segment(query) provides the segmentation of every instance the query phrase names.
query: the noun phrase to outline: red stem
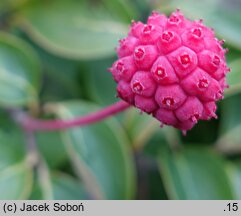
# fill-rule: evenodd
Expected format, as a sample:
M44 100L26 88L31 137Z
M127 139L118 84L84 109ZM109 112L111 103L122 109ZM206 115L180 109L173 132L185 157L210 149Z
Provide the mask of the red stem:
M17 119L26 130L35 131L48 131L52 130L65 129L75 127L82 126L94 123L118 113L130 107L131 106L127 103L123 101L120 101L116 103L93 113L91 113L85 116L83 116L68 120L43 120L35 119L29 116L23 116L20 118Z

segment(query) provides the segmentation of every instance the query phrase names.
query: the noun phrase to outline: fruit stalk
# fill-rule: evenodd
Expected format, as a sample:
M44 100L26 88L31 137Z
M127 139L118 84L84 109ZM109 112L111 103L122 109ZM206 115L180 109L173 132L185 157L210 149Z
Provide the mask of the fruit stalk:
M77 118L66 120L42 120L31 117L25 113L20 112L16 110L12 110L12 115L16 122L17 121L25 130L30 131L47 131L65 129L83 126L98 122L104 119L112 116L129 108L130 106L129 104L123 101L120 101L116 103L97 111L84 116L77 117Z

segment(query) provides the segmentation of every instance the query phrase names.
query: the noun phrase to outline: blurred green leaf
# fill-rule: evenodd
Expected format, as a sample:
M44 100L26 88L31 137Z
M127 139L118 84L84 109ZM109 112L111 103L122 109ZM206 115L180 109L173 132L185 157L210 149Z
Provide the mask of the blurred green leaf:
M225 90L225 97L231 96L233 95L241 92L241 60L240 58L230 63L229 67L231 68L231 73L228 73L227 76L227 83L229 84L230 88Z
M59 57L51 54L46 51L29 40L27 40L31 44L38 54L42 64L43 70L43 82L41 90L40 98L42 102L55 101L61 101L66 99L79 98L82 92L82 83L78 80L79 75L83 81L82 72L85 69L79 68L81 64L77 61L72 60ZM26 35L22 37L26 40Z
M52 172L51 176L46 176L48 177L49 185L47 188L43 188L46 186L46 182L44 186L42 181L37 177L34 183L34 185L32 193L30 197L31 200L53 199L58 200L79 200L88 199L87 193L83 186L83 185L80 181L69 175L61 172ZM47 197L46 198L45 191L46 189L51 190L47 192L52 196L47 195Z
M24 160L26 152L24 145L23 138L16 132L2 133L4 132L0 131L0 150L1 148L0 155L0 172L8 167L12 166L15 164L17 164Z
M0 155L0 199L27 199L32 187L32 171L30 162L26 156L25 147L24 143L23 138L18 132L11 132L6 133L2 132L0 134L0 150L1 148Z
M218 129L219 123L219 119L216 119L212 118L211 120L207 121L199 121L191 130L187 132L187 136L181 136L181 138L182 142L191 145L193 145L194 142L197 145L201 145L201 146L205 145L209 145L213 143L217 140L219 133ZM217 115L219 116L219 108L218 106L217 113L218 111Z
M168 143L172 146L176 146L176 145L180 144L179 135L178 131L172 127L168 126L159 127L161 123L151 116L146 114L147 113L141 113L137 108L133 108L126 111L125 112L122 120L123 125L131 140L131 145L132 143L133 148L139 151L144 147L144 145L157 135L160 142L164 141Z
M229 178L232 183L232 187L235 197L234 199L240 200L241 198L241 163L240 161L238 162L234 163L229 163L227 167L227 171Z
M240 111L241 101L241 94L236 94L238 95L233 95L232 97L224 98L224 99L221 103L221 107L220 105L221 110L220 129L220 135L225 133L233 129L240 124L241 124L241 115Z
M116 1L110 0L102 0L104 6L110 11L114 11L116 15L122 19L123 20L127 22L129 22L137 17L137 14L138 12L135 7L135 4L133 4L133 1L129 0L114 0Z
M0 13L3 13L8 12L17 8L20 6L21 6L28 1L30 0L1 0L0 3Z
M43 194L43 192L40 184L39 183L38 179L35 175L35 178L33 184L31 193L28 198L30 200L40 200L44 199Z
M40 75L39 71L40 69L38 60L33 50L26 44L23 41L8 34L1 32L0 35L0 104L4 105L10 105L14 106L21 105L35 101L37 96L37 90L39 87L39 81Z
M52 179L53 191L54 199L61 200L65 199L66 200L81 200L88 199L87 193L84 188L82 184L76 179L75 179L72 177L62 173L55 173L52 175Z
M84 78L85 82L85 83L82 84L84 85L86 94L89 94L86 96L99 104L104 105L108 105L118 100L120 100L116 98L116 84L111 74L107 70L113 63L113 58L108 59L95 61L90 61L85 64L80 74L79 80L80 78L82 82L83 81Z
M233 47L229 46L228 45L228 50L230 50L226 53L225 57L226 55L227 62L232 64L236 60L240 59L241 53L241 51ZM229 63L228 66L229 67L230 67Z
M134 176L134 165L131 157L127 139L121 128L114 119L104 121L88 126L69 130L63 133L63 138L71 160L73 161L74 167L77 173L81 174L81 177L87 187L96 198L119 199L127 199L132 198L135 189ZM75 116L83 115L97 109L95 106L82 102L66 102L53 105L52 109L56 112L58 116L64 119L72 118Z
M178 8L184 12L186 16L197 19L203 18L205 23L206 23L211 27L215 29L215 31L219 36L225 38L226 42L232 45L240 50L241 48L241 39L240 41L241 29L240 25L241 19L241 12L240 14L241 6L241 2L236 0L228 0L230 1L222 0L205 0L201 1L197 0L181 0L183 1L175 0L170 1L164 0L165 4L161 1L157 1L157 7L162 11L172 11ZM162 6L165 5L165 7Z
M27 163L27 161L24 161L24 163L20 163L12 166L5 169L0 172L0 199L5 199L3 200L10 199L27 199L31 191L32 183L32 171L30 167Z
M39 148L40 152L46 161L49 167L52 168L58 168L66 162L68 158L67 153L62 140L60 132L56 131L52 131L54 132L40 132L36 134L36 141L38 145L38 150Z
M225 153L232 154L236 154L240 152L241 152L241 137L240 133L241 127L241 115L240 111L241 101L241 94L236 94L238 95L234 95L231 97L225 98L221 103L221 115L219 131L219 138L216 144L217 148L223 152Z
M135 154L137 171L139 178L138 184L137 197L136 199L141 200L164 200L168 199L167 196L160 174L155 158L148 152L139 152Z
M39 200L43 199L46 200L50 200L54 199L53 190L53 186L51 177L51 173L45 161L46 160L43 160L41 156L39 158L38 156L38 161L35 171L34 182L31 194L30 193L29 199L35 199Z
M207 149L203 148L186 148L178 152L169 152L167 148L163 144L163 147L161 151L158 159L160 168L161 175L168 194L170 199L202 199L233 199L233 195L231 189L230 183L228 180L226 173L224 169L224 164L222 158L213 152Z
M101 4L95 2L85 0L81 1L76 1L72 0L68 1L62 0L55 0L51 1L35 1L22 11L18 18L20 17L20 24L29 35L32 38L45 49L57 55L73 59L87 59L100 58L114 54L114 49L117 45L117 41L125 35L127 31L127 27L120 18L116 16L115 11L109 11Z
M139 109L133 108L134 109L130 109L125 112L122 121L123 121L123 125L131 140L131 144L132 144L134 148L142 148L144 145L148 140L157 130L161 130L159 122L151 116L144 114L146 113L141 114ZM159 132L162 133L162 131Z
M219 139L216 144L217 149L222 152L228 154L239 154L241 151L241 137L240 133L241 129L241 125L239 125L225 133L221 134L220 138Z

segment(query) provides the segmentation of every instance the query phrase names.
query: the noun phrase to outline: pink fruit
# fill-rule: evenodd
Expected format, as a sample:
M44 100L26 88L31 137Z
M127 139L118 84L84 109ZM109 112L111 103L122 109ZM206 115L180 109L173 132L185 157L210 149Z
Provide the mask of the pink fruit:
M149 16L147 24L140 22L133 22L127 37L121 40L117 52L119 59L114 63L110 69L114 79L118 84L117 88L118 96L127 102L135 106L142 111L151 114L163 124L171 125L185 132L190 129L200 120L207 120L218 117L215 114L217 107L215 102L223 98L224 89L228 87L226 80L226 75L230 70L227 66L225 57L226 49L222 48L223 41L219 41L215 36L213 30L207 27L201 21L190 21L178 10L171 14L169 18L162 14L154 12Z

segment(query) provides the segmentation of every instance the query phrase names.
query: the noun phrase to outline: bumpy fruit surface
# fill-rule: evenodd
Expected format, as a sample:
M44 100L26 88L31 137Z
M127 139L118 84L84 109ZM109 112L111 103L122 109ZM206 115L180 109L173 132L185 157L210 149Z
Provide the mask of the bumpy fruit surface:
M118 59L110 69L114 79L118 83L117 88L118 96L146 113L151 114L163 124L171 125L185 132L190 129L200 120L208 120L213 117L216 118L216 101L222 99L224 90L227 86L226 81L226 74L229 70L226 64L225 55L226 49L221 48L223 41L219 41L215 36L213 30L205 26L201 20L197 21L191 21L185 18L181 12L178 10L167 17L154 11L148 19L147 24L140 22L133 22L127 37L121 40L117 49Z

